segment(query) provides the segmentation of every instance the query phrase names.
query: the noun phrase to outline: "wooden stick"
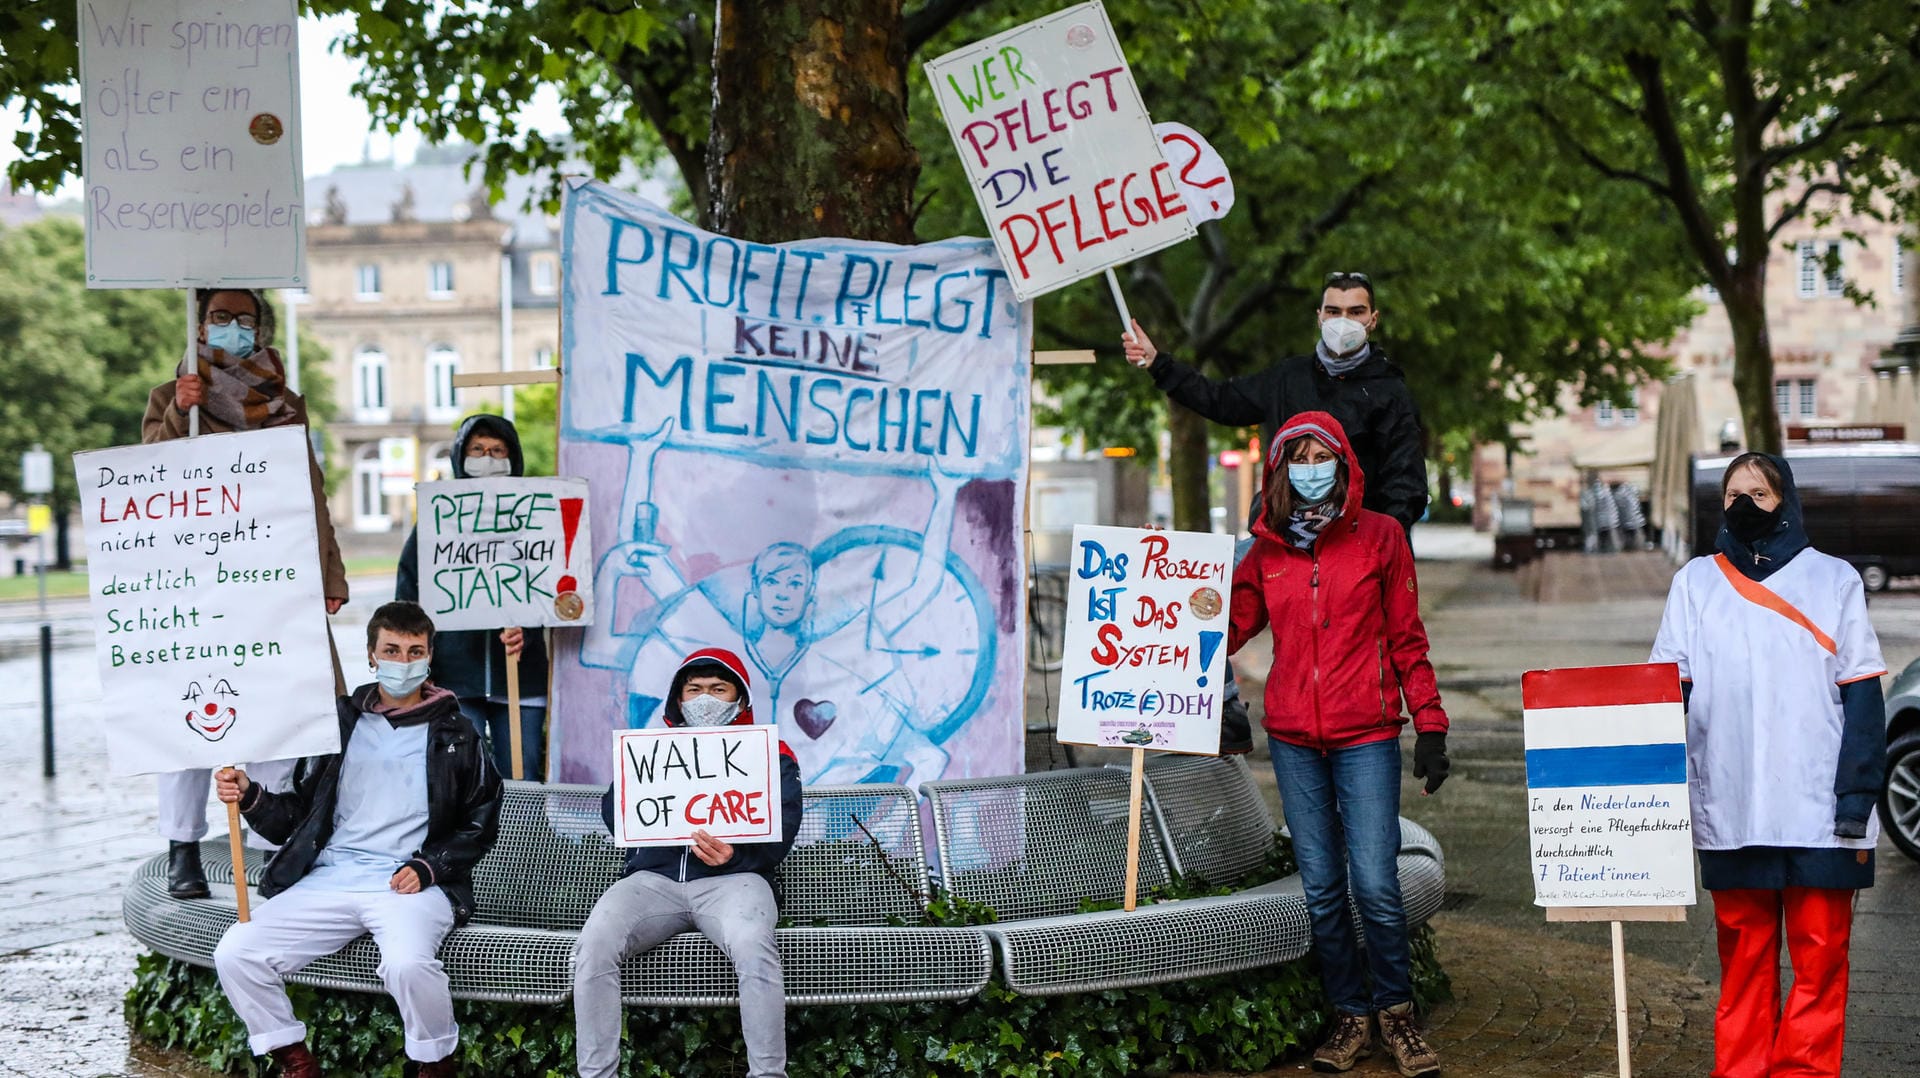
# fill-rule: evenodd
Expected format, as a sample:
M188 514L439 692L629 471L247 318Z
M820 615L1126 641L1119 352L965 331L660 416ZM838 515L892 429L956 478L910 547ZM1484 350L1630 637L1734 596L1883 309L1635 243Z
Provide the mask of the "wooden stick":
M1093 364L1097 362L1096 353L1090 349L1083 350L1053 350L1033 352L1033 362L1036 366L1045 365Z
M197 357L196 338L196 324L197 314L195 302L195 290L189 287L185 292L186 338L186 358L192 360ZM200 407L194 404L189 410L189 437L197 437L199 433ZM197 374L197 362L192 370Z
M1614 986L1619 1070L1620 1078L1631 1078L1631 1071L1625 966L1623 923L1616 920L1611 923Z
M237 801L226 804L229 829L230 851L235 888L238 921L244 923L250 921L250 899L246 876L244 849L240 828L241 816Z
M1136 909L1144 774L1145 750L1136 746L1132 751L1127 853L1124 901L1124 909L1130 912Z
M559 381L559 371L554 368L517 371L493 372L477 372L452 375L451 384L457 388L551 384Z
M508 654L506 660L511 758L512 779L518 780L524 777L523 737L521 727L520 681L518 666L519 660L518 654Z
M1123 333L1132 333L1132 319L1119 282L1113 270L1110 268L1105 271L1105 277L1108 284L1122 323Z

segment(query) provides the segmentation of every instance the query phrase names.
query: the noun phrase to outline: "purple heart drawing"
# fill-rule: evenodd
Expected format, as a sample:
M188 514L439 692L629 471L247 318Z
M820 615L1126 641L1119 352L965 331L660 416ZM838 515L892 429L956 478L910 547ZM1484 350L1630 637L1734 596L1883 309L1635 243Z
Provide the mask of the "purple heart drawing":
M800 728L809 738L817 740L832 726L837 716L837 706L829 701L816 702L809 699L802 699L794 705L793 712L795 721Z

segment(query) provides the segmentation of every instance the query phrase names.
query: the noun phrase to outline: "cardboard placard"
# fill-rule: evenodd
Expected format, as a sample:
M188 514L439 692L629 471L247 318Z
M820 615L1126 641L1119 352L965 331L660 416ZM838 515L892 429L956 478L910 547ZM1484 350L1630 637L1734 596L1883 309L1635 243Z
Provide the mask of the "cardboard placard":
M1213 755L1218 753L1234 541L1229 535L1081 525L1073 530L1057 737L1061 742Z
M778 730L768 725L615 731L614 843L621 846L688 845L696 828L731 844L778 842L783 838Z
M440 630L583 626L593 622L593 564L589 549L588 490L585 480L547 477L503 477L422 483L418 485L418 575L421 603Z
M305 428L286 427L76 453L74 458L88 551L88 572L111 771L117 775L144 774L331 753L340 749Z

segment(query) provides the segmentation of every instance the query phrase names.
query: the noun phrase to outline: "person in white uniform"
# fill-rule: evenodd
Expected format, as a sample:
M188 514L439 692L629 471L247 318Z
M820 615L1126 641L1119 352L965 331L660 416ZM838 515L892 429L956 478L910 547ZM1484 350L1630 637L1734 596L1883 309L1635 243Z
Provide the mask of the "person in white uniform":
M434 629L420 606L402 600L381 606L368 625L369 660L377 680L339 699L341 753L299 761L290 791L277 794L232 768L217 774L218 796L237 805L258 833L282 844L267 865L253 919L230 928L213 954L222 988L248 1030L253 1052L272 1055L287 1078L315 1078L320 1072L281 979L370 931L381 955L380 974L402 1017L410 1072L429 1078L453 1075L458 1037L448 980L436 953L450 930L473 915L471 872L496 838L502 785L473 726L460 714L455 694L427 682Z
M1714 556L1693 559L1675 576L1650 661L1678 663L1687 707L1688 774L1694 836L1704 885L1713 895L1722 981L1716 1018L1713 1078L1838 1078L1843 1054L1853 898L1873 881L1877 824L1871 812L1885 773L1883 660L1858 574L1848 563L1810 548L1790 467L1783 458L1750 452L1734 459L1722 477L1724 517ZM1783 933L1793 969L1793 986L1782 1004L1778 967Z

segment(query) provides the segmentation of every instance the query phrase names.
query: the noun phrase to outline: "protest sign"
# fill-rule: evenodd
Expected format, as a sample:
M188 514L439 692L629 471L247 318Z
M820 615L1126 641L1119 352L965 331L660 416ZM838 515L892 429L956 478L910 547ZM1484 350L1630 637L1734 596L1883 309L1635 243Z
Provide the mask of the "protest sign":
M782 841L779 733L770 725L618 731L613 736L615 752L615 844L622 846L685 845L696 829L733 844Z
M1529 672L1523 679L1524 732L1532 869L1537 905L1629 907L1691 905L1695 900L1691 818L1687 784L1685 719L1678 668L1671 663Z
M296 5L292 0L79 0L79 41L88 287L145 288L226 285L254 288L304 286L306 208L301 160Z
M1097 1L1073 6L944 55L925 64L938 103L1017 296L1027 300L1193 236L1195 228L1103 7Z
M900 782L1006 774L1021 768L1024 647L1022 531L1030 398L1031 313L1014 299L990 244L973 238L909 246L830 239L767 246L704 232L633 196L585 181L569 190L564 228L560 472L589 482L595 620L584 632L559 634L553 683L557 782L608 782L607 733L657 723L670 675L692 651L723 646L747 665L760 719L778 722L809 783Z
M299 425L76 453L74 459L87 545L89 586L103 693L110 768L114 774L143 774L330 753L339 750L333 672L323 601L306 433Z
M418 487L418 574L421 602L439 630L547 626L582 626L592 621L592 564L587 545L587 485L582 479L505 477L421 483Z
M1172 170L1191 218L1196 224L1224 218L1233 206L1235 198L1233 181L1224 160L1205 137L1187 125L1171 122L1153 124L1153 131L1160 140L1164 155Z
M1233 546L1229 535L1081 525L1073 529L1058 732L1061 742L1204 754L1218 753Z

